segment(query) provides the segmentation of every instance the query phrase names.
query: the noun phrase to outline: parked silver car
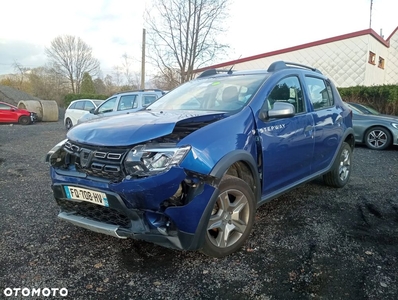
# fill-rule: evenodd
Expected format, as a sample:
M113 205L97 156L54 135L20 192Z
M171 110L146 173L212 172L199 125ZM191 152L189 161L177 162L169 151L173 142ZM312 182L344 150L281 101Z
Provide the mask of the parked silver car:
M383 150L390 146L391 144L398 145L398 117L391 115L384 115L369 107L358 103L345 103L349 106L353 113L353 126L355 134L355 138L356 142L365 144L368 148L376 150Z
M149 90L138 90L118 93L105 100L104 103L94 110L90 111L90 113L83 116L78 120L79 124L84 122L102 117L106 117L129 113L137 111L148 106L154 102L159 98L165 94L165 92L161 90L155 89L151 89Z

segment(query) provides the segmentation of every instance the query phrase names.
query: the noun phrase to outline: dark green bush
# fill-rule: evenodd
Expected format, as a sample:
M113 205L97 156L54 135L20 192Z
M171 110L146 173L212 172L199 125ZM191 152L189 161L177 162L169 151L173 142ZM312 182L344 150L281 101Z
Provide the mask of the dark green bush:
M91 94L67 94L64 98L64 103L65 109L72 101L80 99L97 99L104 100L108 98L110 96L105 95Z
M347 102L354 102L363 104L371 107L377 110L382 113L387 114L398 115L398 85L378 85L376 86L359 86L344 88L338 88L340 94L343 100Z

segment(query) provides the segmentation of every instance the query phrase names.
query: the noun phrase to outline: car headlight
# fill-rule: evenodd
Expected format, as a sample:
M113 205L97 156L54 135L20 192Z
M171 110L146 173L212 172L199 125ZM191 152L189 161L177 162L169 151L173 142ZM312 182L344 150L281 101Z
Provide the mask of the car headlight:
M152 175L166 171L172 166L178 165L183 160L190 149L190 146L178 147L173 147L169 144L157 144L156 146L146 145L139 145L130 150L124 161L124 166L127 173L132 176L147 176Z
M65 143L66 143L67 139L64 140L60 142L56 145L46 154L45 161L46 162L51 166L52 166L62 161L63 159L62 153L65 153L60 151Z
M394 128L398 129L398 123L391 123L391 124Z

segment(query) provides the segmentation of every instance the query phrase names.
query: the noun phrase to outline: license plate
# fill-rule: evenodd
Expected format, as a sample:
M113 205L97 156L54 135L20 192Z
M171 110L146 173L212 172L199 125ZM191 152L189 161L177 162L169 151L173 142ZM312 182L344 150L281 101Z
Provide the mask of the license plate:
M108 207L109 206L107 197L105 193L104 193L82 188L70 186L64 186L64 190L68 199L79 200L80 200Z

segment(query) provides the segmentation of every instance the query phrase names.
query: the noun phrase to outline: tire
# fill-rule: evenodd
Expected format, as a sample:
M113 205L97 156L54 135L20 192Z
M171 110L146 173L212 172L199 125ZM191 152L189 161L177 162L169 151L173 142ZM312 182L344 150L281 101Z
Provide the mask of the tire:
M208 256L217 257L223 257L232 253L240 249L250 234L254 221L256 207L254 195L248 184L241 179L230 175L225 175L221 181L219 188L219 194L210 217L206 230L204 246L201 251Z
M70 118L67 118L65 121L65 126L66 130L68 130L73 127L73 124Z
M347 142L343 142L343 143L337 156L332 168L328 173L323 176L325 183L330 186L340 188L346 185L350 177L351 173L352 165L351 167L352 149Z
M365 137L365 143L367 147L373 150L383 150L387 148L391 143L392 139L391 134L386 128L382 127L373 127L366 132Z
M30 117L26 116L21 116L18 121L18 123L22 125L26 125L30 124L31 120Z

